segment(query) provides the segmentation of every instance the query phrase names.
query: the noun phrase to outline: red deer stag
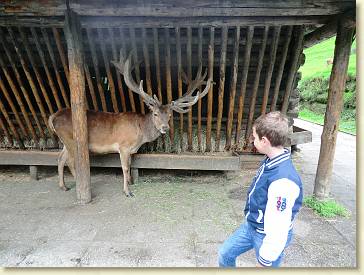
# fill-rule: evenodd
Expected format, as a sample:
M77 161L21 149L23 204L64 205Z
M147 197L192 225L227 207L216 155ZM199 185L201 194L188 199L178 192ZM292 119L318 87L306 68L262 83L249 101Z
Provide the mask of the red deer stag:
M183 76L186 83L187 81L187 92L180 98L166 105L162 105L155 95L152 97L143 91L143 81L138 85L134 80L131 73L133 69L131 65L131 53L126 61L121 54L119 62L113 61L112 62L120 73L124 76L124 80L128 87L134 92L140 95L143 100L151 111L145 115L131 112L117 113L94 111L87 110L88 138L89 151L96 154L119 153L123 172L124 180L123 191L127 197L134 195L129 191L128 185L131 181L130 171L131 155L137 152L140 147L145 143L153 141L169 130L169 121L173 110L180 113L185 113L189 111L189 107L196 103L200 97L201 98L207 94L212 84L212 78L205 82L206 73L201 77L201 65L198 71L196 79L192 81ZM59 187L65 191L69 190L64 183L64 166L66 162L73 176L75 176L74 160L75 148L73 137L72 117L70 109L62 109L49 117L49 124L64 145L63 150L59 153L58 162ZM206 85L201 94L199 90L194 97L193 92L199 87L204 84Z

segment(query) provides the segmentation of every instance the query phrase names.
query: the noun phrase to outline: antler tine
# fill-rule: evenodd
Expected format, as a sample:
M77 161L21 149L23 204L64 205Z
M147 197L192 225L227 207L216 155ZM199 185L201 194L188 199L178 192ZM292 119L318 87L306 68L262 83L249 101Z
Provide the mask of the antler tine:
M175 111L181 113L185 113L189 111L189 107L195 104L198 100L199 99L206 95L210 89L210 87L212 83L212 78L211 78L206 82L206 86L202 93L198 92L197 92L196 96L191 96L194 90L190 93L189 94L190 91L180 98L175 101L170 102L170 108ZM201 84L205 82L200 80ZM203 75L206 76L206 75L207 74Z
M118 69L118 71L124 76L124 80L127 86L134 92L140 95L143 99L143 100L147 105L160 106L161 104L157 99L152 97L143 91L143 80L141 80L139 85L136 83L131 74L132 70L135 68L131 66L131 62L132 50L129 54L127 59L125 60L121 50L120 51L120 58L119 62L113 61L110 62Z

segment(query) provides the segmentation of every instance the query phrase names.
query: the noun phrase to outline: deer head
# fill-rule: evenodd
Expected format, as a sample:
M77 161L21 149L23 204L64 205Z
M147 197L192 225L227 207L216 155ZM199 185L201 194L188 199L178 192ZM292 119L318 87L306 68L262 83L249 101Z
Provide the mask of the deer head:
M179 113L184 113L188 112L190 107L196 103L201 98L207 94L212 84L212 79L205 80L207 73L206 71L201 77L202 66L199 67L196 78L193 80L187 78L186 74L182 72L183 81L187 84L187 92L177 99L168 104L164 105L159 101L155 94L151 96L143 91L143 80L141 80L139 86L134 80L131 73L134 68L131 64L131 60L132 52L130 52L126 61L121 50L120 53L120 61L111 61L112 63L123 76L126 84L133 92L139 94L152 113L152 119L155 126L163 135L169 130L169 121L172 115L172 111L175 111ZM193 95L197 88L204 84L206 85L203 92L197 91L196 95Z

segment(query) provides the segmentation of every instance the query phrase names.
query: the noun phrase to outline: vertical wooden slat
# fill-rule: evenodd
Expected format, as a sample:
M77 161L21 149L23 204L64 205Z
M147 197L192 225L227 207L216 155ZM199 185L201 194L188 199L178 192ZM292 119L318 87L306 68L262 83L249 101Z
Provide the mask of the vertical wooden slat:
M156 69L157 85L158 98L161 103L163 103L162 93L161 74L160 64L159 47L158 29L154 28L153 29L153 33L154 51L154 56Z
M60 35L57 28L53 27L52 30L54 38L55 38L56 44L63 68L67 79L67 83L69 84L69 71L67 62L64 49L63 48L61 41Z
M181 97L183 93L182 90L182 68L181 49L180 28L181 27L176 27L175 29L176 43L176 48L177 68L177 79L178 93L178 97ZM179 122L180 130L179 134L180 138L180 147L183 152L184 144L184 118L183 113L180 113L179 116L180 120Z
M125 112L127 111L125 99L124 92L121 80L121 75L115 68L116 72L118 89L120 95L121 101L122 111ZM117 61L118 59L117 52L115 44L114 34L112 30L113 29L108 28L109 37L111 37L111 43L113 60Z
M232 127L233 123L234 108L236 91L237 78L238 68L239 50L240 34L240 26L237 26L236 28L234 45L233 54L233 64L232 75L230 83L230 91L229 104L228 117L227 124L226 139L225 150L229 150L231 146Z
M276 53L277 51L281 27L279 26L278 26L274 28L273 41L271 47L269 58L270 61L268 69L266 76L264 87L264 92L261 110L261 114L265 114L268 100L269 92L271 84L271 80L276 58Z
M26 137L28 134L22 121L20 117L12 99L10 96L4 83L0 75L0 88L2 91L2 92L7 100L18 124L24 137ZM2 63L1 65L3 65Z
M97 31L99 42L101 49L102 55L107 76L108 80L108 83L111 91L111 95L113 111L119 112L119 110L116 97L116 91L114 81L111 72L110 67L110 63L107 57L106 47L105 44L105 40L103 36L102 30L99 28L98 27Z
M228 29L227 25L222 27L222 31L221 42L222 40L220 59L220 67L219 74L220 72L219 80L218 101L218 105L217 124L216 129L215 150L219 151L220 146L221 130L221 125L223 110L223 102L225 83L225 75L226 55L227 43L228 33Z
M135 73L136 81L139 85L141 79L140 77L139 60L137 47L136 38L136 33L134 28L129 28L129 31L131 39L131 44L133 52L134 65L135 64L136 64L135 69ZM141 96L139 96L140 106L142 115L143 114L145 114L144 102Z
M31 27L31 32L40 58L48 80L49 84L50 87L56 102L57 107L58 109L62 109L62 106L60 100L58 96L58 92L55 86L55 84L51 75L42 49L40 45L39 39L36 31L34 27Z
M165 28L165 37L166 57L166 80L167 100L167 104L171 103L172 99L172 94L171 65L171 56L170 41L170 37L169 28ZM174 127L173 112L171 118L169 122L170 127L169 134L171 142L170 141L171 147L171 149L174 150Z
M247 126L245 134L245 140L249 139L251 133L252 127L255 111L255 106L257 94L259 86L261 70L262 70L264 57L266 46L267 39L269 28L270 27L266 26L265 25L264 30L263 38L258 58L258 64L254 81L252 94L250 102L249 114L248 119Z
M294 79L297 72L297 71L300 55L302 51L303 47L304 27L302 26L296 26L296 28L295 32L297 35L295 42L294 48L292 49L294 52L292 59L291 67L290 68L288 78L286 82L286 87L281 110L282 113L286 113L288 108L289 99L291 92L293 88Z
M54 113L54 110L51 102L50 101L48 94L44 86L43 80L36 66L34 61L33 54L28 43L28 40L21 27L18 27L18 30L20 34L22 41L26 51L32 68L37 80L43 96L45 100L48 107L48 110L52 113Z
M55 139L54 134L51 128L49 127L48 122L47 115L35 84L33 80L29 69L24 59L22 54L19 49L19 46L17 45L16 44L14 35L11 29L9 28L8 27L8 31L12 42L22 65L22 67L29 83L31 88L37 104L41 113L42 118L44 123L48 129L48 131L50 134L53 140Z
M5 107L1 101L0 102L0 110L1 112L4 116L9 125L11 130L12 130L15 140L18 142L19 146L19 147L23 149L24 147L23 143L16 129L16 128L12 122L5 108Z
M192 28L188 26L187 31L187 75L189 80L192 81ZM188 114L188 144L187 148L188 152L193 150L192 137L192 131L193 127L192 118L192 110L193 106L191 106L189 111Z
M8 58L9 62L11 65L21 91L26 100L26 101L33 116L34 121L35 121L38 128L39 136L40 134L41 138L45 139L45 135L42 127L39 120L27 91L25 88L24 84L13 59L8 46L3 39L0 39L0 42L2 45ZM28 117L28 116L27 112L23 112L26 119L27 121ZM0 37L4 37L3 33L0 28ZM14 47L16 47L15 42L12 42ZM18 48L14 48L17 50L18 52ZM34 140L38 141L38 138ZM22 58L20 61L22 62Z
M51 60L54 72L55 72L58 85L61 91L62 97L64 101L67 108L71 107L70 106L69 100L67 95L65 87L64 87L62 79L58 69L57 64L53 50L46 30L47 29L41 28L42 35L47 47L48 52L51 58Z
M282 51L282 54L280 58L281 59L279 67L275 81L275 86L272 100L270 108L270 111L275 111L276 109L276 105L278 98L279 91L285 65L285 64L287 57L288 50L291 39L293 27L292 26L288 26L287 34L286 35L286 39L284 47Z
M151 97L152 95L152 91L151 74L150 65L149 52L147 42L148 41L147 39L146 28L143 27L142 30L142 36L143 46L142 44L143 49L144 61L145 65L146 79L147 92Z
M246 90L248 73L249 73L249 65L250 61L252 44L254 33L254 28L253 26L249 26L247 30L247 34L245 50L244 55L244 60L242 72L242 78L240 84L240 92L238 108L238 113L236 127L235 143L238 143L240 139L242 124L243 115L245 99Z
M212 120L213 98L213 86L212 84L208 93L207 119L206 134L206 146L205 151L209 152L210 150L211 152L211 136ZM214 35L215 31L214 27L210 27L210 38L208 54L208 75L209 79L213 79L214 57Z
M202 119L201 115L202 99L199 99L197 104L198 110L197 109L198 115L198 125L197 129L198 143L198 151L201 151L202 135L202 130L201 119ZM198 32L198 58L199 66L203 67L202 66L202 53L203 35L203 28L201 27L199 27ZM199 87L200 92L201 91L201 87Z
M7 138L8 141L11 145L13 142L12 138L8 130L6 124L5 126L5 122L4 122L2 117L0 113L0 125L3 130L4 133Z
M97 111L101 110L100 109L98 105L97 99L96 97L95 90L92 79L90 73L89 68L87 62L84 62L84 69L87 82L87 83L91 97L93 105L93 109Z
M122 47L121 52L122 53L124 57L126 57L127 45L127 41L128 41L124 35L124 33L123 29L119 29L120 36L121 42ZM135 102L134 97L134 93L130 90L132 89L128 88L128 92L130 105L131 106L132 112L136 112Z
M92 30L88 28L87 27L86 31L90 48L91 52L92 59L95 73L97 86L101 100L102 106L102 111L107 111L107 107L106 103L105 94L101 81L101 79L99 71L98 59L97 57L93 39L92 36Z
M65 31L68 48L68 54L70 78L71 102L72 113L73 135L75 142L74 154L76 178L76 190L78 202L84 204L91 201L90 172L89 154L88 145L88 137L87 118L85 104L86 98L85 91L84 60L82 48L82 39L80 22L76 14L68 9L67 8L65 19Z
M319 200L327 199L330 195L330 191L333 169L337 136L339 128L340 117L343 107L343 97L345 89L351 47L353 40L353 34L355 30L355 26L346 26L346 19L342 20L339 20L337 24L337 32L335 44L334 58L329 83L328 99L325 114L324 125L321 137L321 141L320 152L315 180L314 192L314 196ZM299 38L296 44L299 44Z

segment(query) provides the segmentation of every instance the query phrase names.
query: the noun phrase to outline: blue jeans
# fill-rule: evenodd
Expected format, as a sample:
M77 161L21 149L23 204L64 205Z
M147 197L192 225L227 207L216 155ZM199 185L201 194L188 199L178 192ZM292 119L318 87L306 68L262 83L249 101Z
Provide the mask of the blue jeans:
M219 267L236 267L236 258L243 253L248 251L254 248L257 260L259 256L259 250L262 244L265 234L259 233L246 221L222 244L219 250ZM278 258L272 263L272 267L279 267L280 264L283 257L283 251ZM288 235L287 242L285 247L288 246L292 238L292 230L290 230Z

